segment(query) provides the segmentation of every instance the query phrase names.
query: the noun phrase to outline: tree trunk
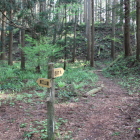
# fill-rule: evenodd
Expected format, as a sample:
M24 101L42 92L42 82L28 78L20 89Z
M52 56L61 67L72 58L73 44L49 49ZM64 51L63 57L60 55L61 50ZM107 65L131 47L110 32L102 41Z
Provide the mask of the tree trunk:
M86 37L87 39L88 31L88 0L85 0L85 14L84 15L86 27Z
M113 4L112 9L112 35L111 48L111 57L114 61L115 57L115 16L116 18L115 9L115 3L116 5L115 0L113 0L112 6Z
M80 24L84 23L83 22L83 12L81 12L83 9L83 4L82 0L81 1L81 5L79 9L79 14L80 18L79 16L80 20Z
M124 0L125 10L125 20L124 35L124 40L125 38L124 43L125 53L125 57L132 55L131 54L130 39L130 0Z
M93 67L94 67L94 0L91 0L92 9L91 7L92 15L92 27L91 34L92 32L91 37L91 43L92 41L91 49L91 53L90 66Z
M2 13L0 13L0 25L2 25L2 19L1 21L2 17ZM0 42L1 40L1 34L2 30L0 30ZM1 54L1 43L0 45L0 52ZM2 55L0 55L0 56L1 56Z
M21 36L20 40L21 38L20 44L21 42L21 49L22 47L21 52L21 70L25 70L25 54L23 49L25 46L25 30L23 29L21 29ZM24 7L24 5L25 1L23 0L22 0L21 7L22 10ZM24 25L24 19L22 19L21 23L22 21L22 25Z
M21 48L22 46L21 53L21 70L25 70L25 55L23 49L25 46L25 30L23 28L21 31Z
M13 29L12 28L14 27L10 26L9 35L9 46L8 59L8 65L13 65L12 53L13 43ZM11 9L9 14L10 24L12 22L12 18L13 10Z
M87 59L89 62L91 55L91 0L88 0L88 6L87 4L88 14L88 18L87 27L88 31L87 38L87 42L88 46L87 51Z
M5 34L6 30L5 32L6 28L6 22L5 24L6 20L6 17L4 15L6 15L7 12L6 11L2 13L5 14L3 15L2 16L2 25L1 38L1 60L5 60L6 58L6 48L5 37L6 35Z
M136 57L137 60L140 61L140 1L138 0L137 1L137 15L136 13L137 17L137 44Z
M124 16L123 9L123 1L125 0L120 0L120 18L119 16L120 20L120 25L123 25L123 14Z
M132 21L131 27L133 27L134 37L134 42L133 46L136 46L137 42L137 37L136 33L137 35L136 26L136 17L135 19L132 15L131 17L131 21ZM131 8L131 10L132 12L136 10L136 1L132 1L130 6Z
M77 19L77 15L76 17L77 12L76 10L75 14L75 18L74 29L74 42L73 46L72 59L73 64L75 62L76 54L76 33Z
M108 20L110 24L111 19L111 15L112 9L111 11L112 6L111 8L112 4L111 1L113 0L108 0Z
M94 15L95 19L94 17L96 23L98 20L98 16L97 12L98 14L97 8L98 10L98 4L97 0L95 0L95 17Z
M66 48L67 42L66 37L67 37L66 24L67 20L67 16L66 11L67 7L65 3L64 9L65 7L65 41L64 54L64 70L66 70L66 66L67 52L67 46Z
M106 24L110 23L109 22L109 15L108 10L109 12L108 8L109 10L108 5L108 0L106 0Z
M86 21L87 17L87 0L84 0L84 21L86 24L87 19Z
M102 15L102 1L101 0L99 1L100 7L100 17L99 15L100 19L100 24L103 20Z

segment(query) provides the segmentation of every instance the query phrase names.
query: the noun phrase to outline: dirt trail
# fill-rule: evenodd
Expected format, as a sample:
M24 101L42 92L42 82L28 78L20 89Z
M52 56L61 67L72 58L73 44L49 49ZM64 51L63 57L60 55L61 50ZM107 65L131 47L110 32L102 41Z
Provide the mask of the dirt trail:
M68 104L67 107L63 107L66 105L61 105L56 107L60 109L58 109L57 114L60 113L59 117L61 117L65 118L69 120L66 126L63 126L62 130L64 131L71 130L73 133L73 140L132 140L136 140L140 139L140 134L138 130L138 126L133 124L137 121L137 117L140 117L138 105L139 105L139 102L137 97L131 96L128 95L126 90L122 88L113 81L110 79L106 78L99 72L98 71L99 79L98 85L104 84L104 89L100 92L98 93L94 96L89 96L86 98L84 97L79 100L79 102L75 103Z
M127 91L119 86L112 80L103 76L100 72L98 72L99 78L97 85L105 84L102 91L97 93L92 96L80 96L79 100L78 97L68 102L57 104L55 104L55 114L57 122L62 117L60 129L55 131L62 138L56 138L56 140L140 140L140 108L140 104L138 96L128 96ZM42 120L46 119L46 107L45 103L43 104L36 104L36 103L32 105L23 103L24 102L17 101L14 106L10 106L4 105L0 107L0 140L26 140L23 136L26 131L30 133L30 126L34 121L38 120L39 123ZM33 133L29 139L32 140L41 140L39 133ZM30 124L25 127L21 128L19 124L26 124ZM39 127L36 124L33 128ZM36 102L41 101L38 99L36 99Z

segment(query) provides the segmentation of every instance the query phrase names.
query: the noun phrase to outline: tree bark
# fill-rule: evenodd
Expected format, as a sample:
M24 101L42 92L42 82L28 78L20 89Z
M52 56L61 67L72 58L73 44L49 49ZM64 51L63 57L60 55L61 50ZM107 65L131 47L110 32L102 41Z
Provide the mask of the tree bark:
M137 1L137 19L136 17L137 23L137 44L136 57L137 60L140 61L140 1L138 0Z
M66 66L67 52L67 46L66 48L67 42L67 37L66 39L67 35L66 26L67 18L66 8L67 9L66 3L64 7L65 11L65 41L64 54L64 70L66 70Z
M9 35L9 46L8 59L8 65L13 65L12 53L13 43L13 29L12 28L14 27L10 26ZM11 8L9 15L10 23L12 20L12 16L13 18L12 13L13 15L13 10Z
M84 20L83 20L86 24L87 19L86 21L87 17L87 2L88 1L84 0Z
M129 56L133 53L131 53L130 40L130 0L124 0L125 10L125 20L124 35L124 45L125 53L125 57Z
M111 18L111 12L112 12L111 10L112 6L111 8L112 4L111 1L113 0L108 0L108 19L110 24Z
M106 24L110 23L109 22L109 17L108 8L109 10L108 5L108 0L106 0Z
M2 14L0 12L0 25L2 25L2 19L1 21L2 17ZM0 42L1 40L1 29L0 31ZM0 43L0 48L1 48L1 44ZM1 49L0 50L1 53Z
M91 53L90 66L93 67L94 67L94 0L91 0L92 9L91 7L92 15L92 24L91 37L91 43L92 41L91 49Z
M23 50L23 49L25 46L25 30L23 28L21 31L21 48L22 46L21 53L21 69L24 70L25 70L25 54Z
M76 10L75 14L75 18L74 29L74 41L73 46L72 59L73 64L74 63L76 58L76 34L77 20L77 14L76 16L77 12Z
M98 13L97 8L98 10L98 4L97 0L95 0L95 17L94 15L95 19L94 17L96 23L98 20L98 16L97 11Z
M111 48L111 57L114 61L115 57L115 39L114 41L115 37L115 20L116 16L115 11L115 3L116 5L115 0L113 0L112 6L113 4L112 9L112 35Z
M119 17L120 21L120 25L123 25L123 14L124 16L123 9L123 4L124 0L120 0L120 16Z
M133 27L134 37L134 42L133 46L136 46L137 42L137 32L136 29L137 31L136 27L137 29L136 24L136 20L137 16L135 19L132 15L131 17L132 25L131 26ZM131 4L130 8L131 6L131 10L132 12L136 10L136 4L137 6L136 1L132 1Z
M6 36L5 38L6 34L5 31L6 33L5 29L6 31L6 17L4 15L6 15L7 12L5 10L3 14L5 14L3 15L2 16L2 25L1 38L1 60L5 60L6 58L6 44L5 40Z
M88 9L87 8L88 4L88 0L84 0L84 13L85 11L84 18L86 26L86 38L88 34Z
M102 19L102 1L101 0L99 1L100 9L100 14L99 19L100 17L100 24L103 20Z
M87 52L87 59L89 62L91 55L91 0L88 0L88 6L87 4L88 13L88 17L87 21L88 19L87 26L88 33L87 36L87 45L88 43Z
M25 46L25 29L21 29L21 39L20 37L21 41L20 40L21 44L21 49L22 47L21 52L21 70L25 70L25 54L23 49ZM21 7L22 10L24 7L24 5L25 1L23 0L22 0ZM22 25L24 25L24 19L22 19L21 23L22 21Z

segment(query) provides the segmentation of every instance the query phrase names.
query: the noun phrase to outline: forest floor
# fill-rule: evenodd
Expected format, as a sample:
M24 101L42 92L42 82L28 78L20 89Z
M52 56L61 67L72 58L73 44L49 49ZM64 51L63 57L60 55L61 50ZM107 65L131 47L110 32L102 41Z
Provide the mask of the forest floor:
M96 73L99 75L99 79L98 85L104 84L104 87L102 91L92 96L85 97L81 97L79 101L77 103L73 103L65 105L64 104L62 105L56 106L57 110L57 115L58 113L60 118L61 117L65 118L69 120L65 127L64 125L63 127L63 131L67 131L69 130L73 132L71 137L75 140L136 140L140 139L140 129L139 131L140 124L140 122L138 127L138 123L140 118L139 108L140 104L139 98L136 96L131 96L127 94L127 90L123 89L118 85L117 86L116 81L112 81L111 79L105 77L99 72Z
M117 140L140 140L140 100L137 95L129 95L126 89L124 89L117 84L117 80L113 80L104 76L101 72L95 72L99 77L97 84L99 86L103 84L104 88L99 92L95 94L86 96L86 93L78 98L77 100L68 102L55 104L55 112L56 118L61 124L58 131L56 129L56 136L57 134L56 140ZM32 105L25 104L17 100L13 105L11 102L11 106L1 105L0 110L0 140L41 140L40 135L37 131L32 129L39 126L39 120L45 120L47 111L46 110L46 105L42 104L36 105L32 104ZM40 100L36 99L36 103ZM26 134L26 138L24 137ZM37 122L33 123L30 122Z

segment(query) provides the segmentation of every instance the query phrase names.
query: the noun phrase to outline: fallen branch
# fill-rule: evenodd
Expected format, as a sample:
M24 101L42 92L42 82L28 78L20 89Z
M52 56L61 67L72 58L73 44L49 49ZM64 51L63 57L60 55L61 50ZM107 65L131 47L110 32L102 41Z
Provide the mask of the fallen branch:
M101 87L95 88L86 93L86 95L89 95L94 94L102 90L104 86L105 85L101 85Z
M105 70L109 69L108 68L113 66L118 60L122 58L121 54L120 56L117 56L119 57L115 59L109 66L104 69Z

